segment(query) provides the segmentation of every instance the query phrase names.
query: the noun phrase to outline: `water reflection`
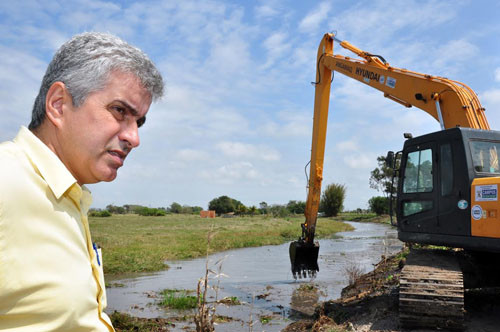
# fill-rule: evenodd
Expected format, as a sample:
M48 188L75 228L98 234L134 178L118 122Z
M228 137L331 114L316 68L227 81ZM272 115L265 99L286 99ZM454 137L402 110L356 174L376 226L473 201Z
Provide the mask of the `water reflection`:
M312 283L306 283L308 284L303 284L293 290L290 303L290 307L289 318L293 320L298 320L303 318L307 318L311 317L314 313L315 307L318 303L320 298L320 292L319 287Z

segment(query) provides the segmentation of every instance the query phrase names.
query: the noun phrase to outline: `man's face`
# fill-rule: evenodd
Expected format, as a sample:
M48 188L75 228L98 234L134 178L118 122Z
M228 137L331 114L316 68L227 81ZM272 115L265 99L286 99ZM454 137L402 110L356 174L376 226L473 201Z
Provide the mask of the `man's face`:
M126 157L131 150L139 145L138 127L144 122L146 114L152 101L150 93L142 87L139 80L132 74L116 71L112 72L104 89L88 95L84 103L78 107L74 107L71 102L64 104L63 113L63 123L57 137L60 146L59 157L80 184L96 183L102 181L111 181L116 178L118 169L122 166Z

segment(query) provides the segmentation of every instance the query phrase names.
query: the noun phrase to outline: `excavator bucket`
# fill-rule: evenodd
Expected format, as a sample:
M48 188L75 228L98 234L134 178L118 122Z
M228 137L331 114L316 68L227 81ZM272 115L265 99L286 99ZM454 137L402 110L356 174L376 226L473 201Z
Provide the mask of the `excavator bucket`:
M319 248L319 244L316 240L313 245L302 240L291 242L289 249L290 258L291 262L291 267L292 273L295 279L305 277L314 277L319 270L318 263Z

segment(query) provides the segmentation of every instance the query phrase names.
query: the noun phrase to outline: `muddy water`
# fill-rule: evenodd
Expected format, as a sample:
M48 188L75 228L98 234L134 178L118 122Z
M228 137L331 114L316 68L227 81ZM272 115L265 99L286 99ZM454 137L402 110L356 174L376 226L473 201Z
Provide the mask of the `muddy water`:
M231 317L231 321L217 324L216 331L249 331L249 323L253 321L253 331L279 331L295 320L311 315L317 302L338 298L342 288L349 284L346 269L358 269L364 272L370 272L383 255L389 255L399 251L403 245L397 239L396 230L389 226L380 224L351 222L355 229L351 232L338 233L339 238L320 241L319 267L320 271L314 280L306 279L294 280L290 270L288 251L289 244L232 250L209 256L209 267L216 271L215 263L223 258L221 270L227 276L209 280L209 284L214 285L219 281L220 290L217 295L219 299L226 297L237 297L242 304L229 306L218 304L216 314ZM179 289L196 290L198 279L204 276L206 259L167 262L171 269L159 273L112 280L107 280L108 284L122 286L107 288L108 304L108 312L118 311L141 317L156 317L171 318L175 323L174 331L182 331L186 325L194 327L190 320L183 322L175 318L193 314L193 311L164 310L155 304L158 300L155 295L163 289ZM215 293L211 291L209 301L215 301ZM303 291L304 287L313 285L313 290Z

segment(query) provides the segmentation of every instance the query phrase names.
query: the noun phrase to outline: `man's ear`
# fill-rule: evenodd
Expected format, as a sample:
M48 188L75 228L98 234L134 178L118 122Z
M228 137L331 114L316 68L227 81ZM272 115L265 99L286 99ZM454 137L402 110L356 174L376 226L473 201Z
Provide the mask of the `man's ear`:
M52 84L47 93L45 106L46 112L46 116L48 119L54 126L59 127L61 123L64 114L65 106L68 102L72 105L72 101L70 97L66 87L64 83L59 81Z

